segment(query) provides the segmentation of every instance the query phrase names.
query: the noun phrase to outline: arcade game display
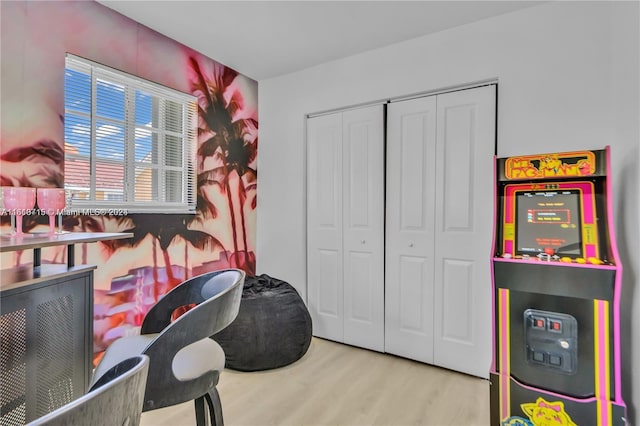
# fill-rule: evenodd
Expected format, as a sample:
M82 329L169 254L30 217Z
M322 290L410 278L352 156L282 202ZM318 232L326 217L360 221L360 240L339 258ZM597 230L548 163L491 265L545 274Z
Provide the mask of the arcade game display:
M494 340L491 373L491 424L540 426L561 425L624 425L626 408L622 398L620 352L620 292L622 270L617 251L612 223L609 147L603 150L522 156L497 159L495 243L493 257L493 302Z

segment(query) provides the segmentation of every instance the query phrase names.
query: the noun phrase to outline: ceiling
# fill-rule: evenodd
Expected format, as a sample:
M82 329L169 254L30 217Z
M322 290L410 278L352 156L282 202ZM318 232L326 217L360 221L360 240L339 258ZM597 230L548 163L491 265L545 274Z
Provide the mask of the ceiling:
M98 2L256 80L267 79L413 38L532 6L543 2L514 0L508 1L400 1L396 0L378 1L214 1L98 0Z

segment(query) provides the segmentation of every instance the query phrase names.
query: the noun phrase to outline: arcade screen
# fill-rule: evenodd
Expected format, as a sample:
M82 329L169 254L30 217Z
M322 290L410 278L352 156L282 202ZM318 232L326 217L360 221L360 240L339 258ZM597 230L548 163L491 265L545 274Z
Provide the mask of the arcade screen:
M516 193L516 253L534 255L545 252L545 249L550 248L559 256L582 257L580 201L581 195L579 190L560 190L556 191L528 191Z

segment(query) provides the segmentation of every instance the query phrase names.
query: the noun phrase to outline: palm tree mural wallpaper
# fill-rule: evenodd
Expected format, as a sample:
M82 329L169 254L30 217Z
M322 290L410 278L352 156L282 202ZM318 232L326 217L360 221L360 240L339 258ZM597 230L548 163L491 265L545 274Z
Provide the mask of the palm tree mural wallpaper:
M255 257L248 249L245 209L248 191L255 191L256 186L257 170L249 166L255 161L257 153L257 135L258 121L252 118L237 118L237 113L243 110L243 100L240 92L233 92L227 100L224 95L237 75L235 71L222 66L214 67L210 75L206 76L195 59L190 57L190 64L196 80L192 82L193 93L198 97L199 109L198 185L199 209L205 217L210 214L214 218L217 214L215 206L207 196L210 186L216 186L227 198L229 213L231 221L233 252L231 259L231 266L255 272ZM254 193L249 205L252 209L256 209L256 199ZM240 220L239 227L236 218L236 209ZM234 197L240 205L234 207Z
M255 225L256 221L258 121L257 108L257 83L233 70L94 2L67 1L32 4L28 2L10 2L2 4L3 77L0 161L0 182L4 186L63 187L65 138L64 113L64 58L66 51L196 96L198 102L197 191L197 209L194 215L158 214L130 214L123 216L99 216L69 215L64 217L63 227L65 231L131 232L134 238L81 245L76 251L76 262L99 265L94 274L94 348L96 361L109 344L118 337L136 333L145 313L164 294L190 276L228 267L236 267L255 275ZM47 248L42 251L42 263L62 263L66 261L64 248ZM31 252L2 254L2 267L30 262ZM25 218L25 231L37 232L47 229L46 215ZM8 232L9 217L2 216L2 232ZM21 68L4 67L12 63L24 64ZM3 43L17 38L24 40L16 43Z

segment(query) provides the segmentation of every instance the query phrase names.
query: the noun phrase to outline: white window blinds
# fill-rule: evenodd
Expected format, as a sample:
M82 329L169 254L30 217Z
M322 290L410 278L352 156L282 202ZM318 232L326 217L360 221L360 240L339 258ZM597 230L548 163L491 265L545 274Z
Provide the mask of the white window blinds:
M65 187L73 196L67 208L121 209L133 213L153 212L162 213L194 213L196 205L195 150L197 139L197 103L194 97L71 55L67 55L65 81Z

